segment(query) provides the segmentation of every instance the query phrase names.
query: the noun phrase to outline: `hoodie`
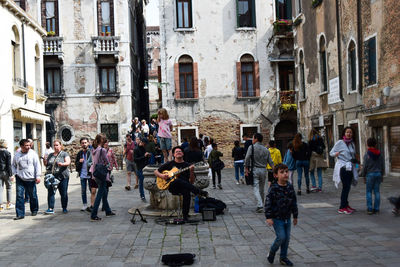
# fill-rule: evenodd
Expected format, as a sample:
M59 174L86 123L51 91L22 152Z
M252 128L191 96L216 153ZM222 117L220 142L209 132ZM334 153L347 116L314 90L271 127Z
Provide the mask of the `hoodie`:
M278 165L278 164L282 163L282 159L280 150L274 147L270 147L269 150L269 151L271 155L272 160L274 164L274 166ZM267 169L271 170L272 168L268 163L267 168Z
M366 154L365 152L364 159L364 165L361 172L361 177L365 177L369 173L376 172L380 172L383 177L384 171L384 161L383 157L378 149L374 148L368 148L368 150Z

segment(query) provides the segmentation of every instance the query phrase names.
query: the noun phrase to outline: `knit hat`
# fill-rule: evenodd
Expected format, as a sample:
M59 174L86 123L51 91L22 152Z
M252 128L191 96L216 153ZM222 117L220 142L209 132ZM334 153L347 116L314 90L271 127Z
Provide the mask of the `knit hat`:
M0 139L0 148L8 148L8 146L6 140L2 139Z

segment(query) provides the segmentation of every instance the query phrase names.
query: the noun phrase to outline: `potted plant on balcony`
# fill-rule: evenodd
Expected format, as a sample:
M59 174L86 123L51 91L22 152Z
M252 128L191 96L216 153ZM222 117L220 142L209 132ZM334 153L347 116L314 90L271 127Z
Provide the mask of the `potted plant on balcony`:
M291 20L279 19L273 23L274 27L274 34L283 35L285 35L292 31L292 22Z
M292 110L295 111L297 110L297 104L281 104L280 108L281 108L282 111L287 112Z
M111 36L111 32L106 32L106 36Z
M105 32L100 32L100 36L105 36Z
M47 35L50 36L54 36L55 34L55 32L54 31L51 31L47 32Z

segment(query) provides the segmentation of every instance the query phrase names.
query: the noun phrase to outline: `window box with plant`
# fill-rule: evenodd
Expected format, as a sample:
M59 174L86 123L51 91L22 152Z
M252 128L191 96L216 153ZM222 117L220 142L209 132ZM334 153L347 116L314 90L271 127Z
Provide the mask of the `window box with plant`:
M292 20L278 19L280 20L276 20L273 24L274 28L274 34L277 35L287 35L291 33L292 31Z
M51 36L55 36L55 32L54 31L50 31L46 33L48 34L46 35Z
M297 110L297 104L281 104L280 109L284 112L295 111Z
M319 6L323 1L324 0L313 0L312 3L312 8L315 8Z

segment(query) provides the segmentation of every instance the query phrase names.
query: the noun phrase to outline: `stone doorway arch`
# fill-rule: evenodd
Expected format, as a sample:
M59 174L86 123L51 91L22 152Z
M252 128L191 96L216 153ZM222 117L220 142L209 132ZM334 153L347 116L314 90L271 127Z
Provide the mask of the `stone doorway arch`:
M282 157L282 161L286 152L288 143L292 141L294 137L294 136L297 132L297 124L295 121L289 120L282 120L276 125L274 133L274 138L276 143L276 147L281 151Z

